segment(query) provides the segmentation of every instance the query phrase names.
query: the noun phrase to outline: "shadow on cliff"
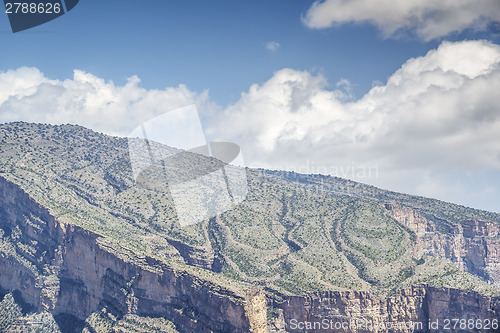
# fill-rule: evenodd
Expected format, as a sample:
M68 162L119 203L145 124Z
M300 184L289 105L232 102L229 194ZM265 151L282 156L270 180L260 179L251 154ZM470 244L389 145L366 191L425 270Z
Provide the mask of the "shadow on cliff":
M69 314L58 314L60 315L55 315L54 318L60 329L61 333L81 333L85 326L85 322Z

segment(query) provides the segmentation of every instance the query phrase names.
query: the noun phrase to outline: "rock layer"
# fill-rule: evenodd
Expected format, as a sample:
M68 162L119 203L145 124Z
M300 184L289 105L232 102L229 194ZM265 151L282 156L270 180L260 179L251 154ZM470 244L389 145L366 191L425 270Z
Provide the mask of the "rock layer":
M492 320L499 320L500 299L455 289L417 286L401 290L397 295L382 300L366 291L320 292L307 296L277 296L271 293L266 294L260 289L235 290L224 287L217 283L149 257L141 257L139 262L118 254L114 248L102 241L102 236L77 226L60 222L16 185L0 177L0 227L2 231L2 245L0 253L0 285L4 290L20 292L24 300L40 311L48 311L56 315L68 315L84 321L95 310L105 308L117 318L130 314L142 316L162 316L172 321L181 332L258 332L275 331L286 332L396 332L433 331L433 322L438 324L438 331L445 331L446 320L453 326L453 320L473 322L474 328L451 330L457 332L479 331L478 320L490 322L490 329L483 332L493 332ZM387 206L392 216L417 234L420 253L448 256L468 269L483 270L498 262L496 242L491 236L498 230L495 225L473 221L464 221L452 235L437 236L435 225L414 211ZM348 322L347 326L334 325Z
M417 238L414 252L414 256L418 258L427 255L449 259L461 269L489 280L500 286L500 240L498 236L500 232L500 227L498 223L475 220L465 220L449 227L448 233L444 233L437 231L436 223L424 217L415 209L395 204L386 204L385 206L391 216L416 234Z
M77 226L65 224L58 221L43 207L39 205L17 186L0 177L0 224L4 237L2 250L0 254L0 286L7 291L19 290L26 302L34 306L40 311L49 311L56 315L65 314L83 320L100 308L104 307L118 318L130 314L167 317L186 332L264 332L265 320L265 296L259 292L238 293L184 271L169 266L152 258L144 257L140 265L116 255L114 250L100 241L100 236ZM13 241L9 250L6 241L7 237Z
M276 331L301 332L451 332L498 332L498 323L500 311L500 299L480 295L475 292L469 292L456 289L440 289L429 286L423 285L402 289L397 295L383 299L375 297L368 292L360 291L336 292L319 292L307 297L293 296L274 301L272 305L280 314L274 327L280 327ZM489 323L489 329L482 329L486 323Z

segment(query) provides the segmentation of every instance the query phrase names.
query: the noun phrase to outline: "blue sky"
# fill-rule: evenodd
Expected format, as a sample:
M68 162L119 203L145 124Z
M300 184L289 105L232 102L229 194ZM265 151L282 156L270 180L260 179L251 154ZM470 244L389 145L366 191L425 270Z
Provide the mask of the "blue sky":
M500 6L496 0L466 0L437 7L430 0L407 0L398 2L359 0L347 2L338 0L308 1L270 0L264 1L108 1L82 0L70 13L41 26L13 35L6 14L0 14L0 121L20 120L57 123L76 123L107 133L124 135L140 123L171 109L195 103L201 114L207 137L241 144L247 165L315 172L376 166L378 173L369 177L357 175L350 178L392 190L433 197L485 209L500 211L500 139L500 111L497 106L495 91L500 90Z
M343 78L352 82L354 95L360 96L370 89L373 81L383 81L410 57L419 56L438 45L437 41L423 43L414 38L398 40L381 38L381 33L368 24L352 24L324 30L308 29L301 20L313 1L187 1L177 2L153 0L143 1L139 7L135 1L106 1L82 0L75 10L60 18L28 31L11 34L6 14L0 17L3 51L0 56L0 71L29 65L37 67L49 77L63 79L71 76L76 67L117 83L123 83L130 75L139 75L145 88L161 88L182 83L197 91L208 89L213 100L222 105L234 102L251 84L267 80L274 71L287 67L318 72L326 75L332 85ZM272 41L278 42L281 46L273 53L265 45Z

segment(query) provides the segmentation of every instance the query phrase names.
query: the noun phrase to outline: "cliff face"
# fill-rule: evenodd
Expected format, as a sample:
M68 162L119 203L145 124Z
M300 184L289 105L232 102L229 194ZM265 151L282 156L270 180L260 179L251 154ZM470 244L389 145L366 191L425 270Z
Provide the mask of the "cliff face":
M500 286L500 240L498 236L500 232L500 226L498 223L475 220L464 220L457 224L448 227L447 233L438 232L435 222L426 218L413 208L405 207L393 204L386 204L385 206L388 212L392 217L415 233L417 237L417 240L414 252L414 256L418 258L427 255L449 259L453 262L461 269L473 274L481 276Z
M500 214L475 210L430 199L389 192L346 180L323 176L286 174L262 170L248 170L248 196L243 202L218 217L186 228L178 223L173 199L164 188L149 187L134 180L131 172L127 140L107 136L76 126L60 126L15 123L0 125L0 294L8 293L0 302L0 319L14 307L18 309L14 325L27 325L43 315L55 326L67 321L85 332L147 332L151 325L159 327L156 332L216 332L315 331L306 327L301 329L299 323L313 320L422 321L474 318L484 320L497 316L497 300L480 294L497 295L499 288L484 281L500 283ZM212 171L217 162L186 155L178 165ZM18 295L40 312L33 314L23 310ZM408 288L387 299L375 297L401 288ZM476 290L470 293L427 285ZM265 286L268 293L250 286ZM357 327L345 329L340 331L361 331ZM463 270L455 268L447 259Z
M76 226L59 222L17 186L0 177L0 225L3 235L0 256L0 285L3 289L20 291L25 301L42 311L48 311L56 315L63 314L82 320L98 309L103 308L117 318L130 314L142 316L163 316L174 322L181 332L264 332L268 331L295 332L405 332L430 331L429 325L436 322L444 328L447 319L474 319L489 320L498 319L500 308L498 299L453 289L440 289L424 286L403 289L397 296L380 299L365 291L333 292L318 292L308 297L296 296L285 296L278 300L273 297L268 301L266 295L258 289L246 290L241 295L181 270L175 269L146 256L139 265L116 255L114 250L100 241L100 236ZM413 212L406 225L415 230L433 231L431 224ZM473 233L488 232L489 227L471 223L465 228L464 237ZM395 325L389 331L387 325Z
M467 292L454 289L439 289L427 286L417 286L401 290L396 296L383 299L377 298L367 292L360 291L338 292L322 292L306 297L288 297L280 301L274 301L273 306L281 313L274 327L280 327L274 331L304 332L443 332L447 331L458 332L498 332L497 325L499 318L500 310L499 299L482 296L474 292ZM479 329L483 327L484 323L489 323L489 329Z
M262 332L265 325L265 296L257 292L239 295L232 291L147 257L138 265L116 255L113 250L100 242L99 236L76 226L60 223L18 187L0 177L0 226L3 231L2 248L0 254L0 286L7 291L19 290L26 301L41 311L70 315L83 320L99 308L105 308L119 318L126 314L167 317L186 332L250 332Z

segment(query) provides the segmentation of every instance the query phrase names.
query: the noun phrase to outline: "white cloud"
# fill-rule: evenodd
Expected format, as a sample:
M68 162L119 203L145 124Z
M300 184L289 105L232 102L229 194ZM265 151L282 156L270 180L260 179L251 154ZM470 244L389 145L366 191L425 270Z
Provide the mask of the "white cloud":
M126 135L139 124L165 112L194 103L201 105L208 103L208 93L196 94L183 85L167 88L163 90L149 90L139 87L140 80L136 76L130 77L125 85L117 86L111 81L106 81L91 74L75 69L73 78L62 81L49 79L36 68L23 67L16 70L11 70L0 74L0 122L21 120L56 124L67 123L79 124L105 133Z
M424 40L429 40L445 36L453 32L459 32L468 28L484 31L491 22L500 22L500 6L497 0L445 0L441 1L429 0L352 0L348 1L342 0L315 1L303 18L304 23L311 28L321 29L350 22L368 22L378 27L386 37L394 36L403 31L411 31Z
M266 49L267 49L272 52L276 52L280 47L281 46L279 42L273 41L269 41L271 42L266 43Z
M75 123L108 133L125 135L139 124L167 111L193 103L197 104L199 110L212 112L206 121L208 139L234 142L240 144L247 165L314 173L331 173L393 190L436 197L469 205L498 210L497 205L500 195L500 107L497 100L500 87L500 46L484 41L464 41L455 43L445 42L422 57L409 59L384 83L379 83L357 101L349 97L349 81L340 80L336 90L329 89L326 77L305 71L282 69L265 82L252 85L236 103L224 109L209 100L208 93L196 94L183 85L161 90L148 90L141 88L137 77L131 77L125 85L119 86L88 73L76 70L73 78L62 81L48 79L36 68L22 68L0 74L0 122L18 120L55 123Z
M438 180L444 170L453 171L468 179L474 179L466 172L486 170L500 171L500 108L497 95L500 90L500 46L484 41L465 41L454 43L445 42L425 56L409 60L389 78L386 84L374 86L365 96L356 101L345 100L345 92L327 89L326 78L308 72L285 69L278 71L265 83L252 85L238 102L228 107L220 118L214 121L212 135L219 133L242 145L246 160L250 165L320 173L335 173L372 167L377 169L369 175L357 172L349 173L353 178L393 190L430 195L432 178ZM434 192L443 199L462 200L470 188L452 186ZM500 184L493 184L499 192ZM459 197L458 188L463 190Z

